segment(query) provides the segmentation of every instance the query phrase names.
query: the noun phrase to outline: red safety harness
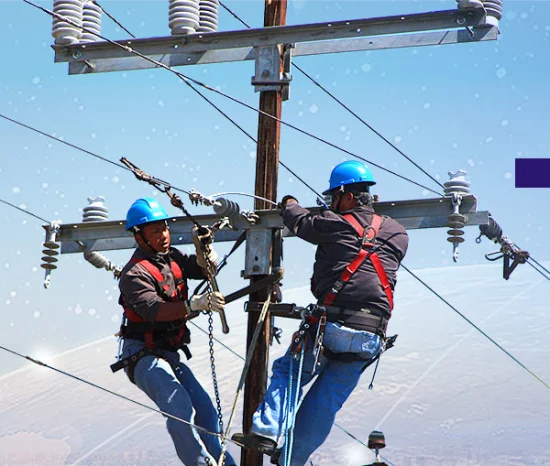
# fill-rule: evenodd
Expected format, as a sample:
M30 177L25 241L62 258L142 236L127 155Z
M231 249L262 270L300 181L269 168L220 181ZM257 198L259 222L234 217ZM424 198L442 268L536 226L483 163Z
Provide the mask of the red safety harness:
M389 302L390 312L393 308L393 292L388 277L375 248L375 241L383 220L381 216L377 214L373 214L371 225L364 229L352 214L344 214L343 217L354 229L363 242L358 253L351 263L344 269L340 276L333 285L325 298L323 305L328 306L332 304L336 297L353 275L367 258L371 261L378 276L387 298Z
M131 308L124 306L124 314L127 320L127 325L121 329L123 336L138 333L143 334L143 340L147 348L152 349L159 346L159 344L177 349L189 341L189 332L185 323L185 319L180 319L169 322L158 322L154 323L148 322ZM170 293L170 288L160 270L152 263L146 259L139 259L135 258L130 261L146 269L157 282L159 287L163 293L163 298L167 301L175 302L188 300L188 289L181 269L175 261L171 260L170 265L172 273L175 279L176 286L174 291ZM161 341L155 340L155 334L161 334Z

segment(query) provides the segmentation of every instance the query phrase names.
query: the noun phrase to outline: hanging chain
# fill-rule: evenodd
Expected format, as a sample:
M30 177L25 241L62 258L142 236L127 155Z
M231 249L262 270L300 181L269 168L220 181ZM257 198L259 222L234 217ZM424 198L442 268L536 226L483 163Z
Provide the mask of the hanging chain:
M208 327L209 347L211 370L215 397L218 420L218 423L220 428L220 432L223 432L223 417L220 397L216 372L215 362L214 347L213 324L212 297L211 292L211 288L210 283L207 289L208 295Z

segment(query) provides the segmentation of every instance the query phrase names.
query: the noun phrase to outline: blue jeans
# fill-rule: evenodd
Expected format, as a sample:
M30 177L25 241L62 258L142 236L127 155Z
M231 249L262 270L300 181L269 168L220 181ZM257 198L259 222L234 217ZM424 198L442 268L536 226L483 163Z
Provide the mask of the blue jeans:
M188 366L181 362L179 353L170 351L164 351L163 355L166 359L151 355L143 357L136 365L134 374L135 384L153 400L160 410L199 426L211 432L219 433L219 429L217 413L209 396L197 380ZM172 438L178 456L185 466L205 466L209 464L216 465L221 453L221 445L219 437L198 431L193 427L180 421L167 417L166 424L168 431ZM126 357L138 351L144 347L143 342L126 339L123 346L122 357ZM234 460L230 455L226 453L226 465L231 466L236 464Z
M364 360L345 362L321 357L321 364L312 372L314 362L313 345L310 337L305 354L301 384L301 388L317 377L302 401L297 413L294 428L294 440L292 452L291 466L303 466L309 457L325 440L329 434L337 413L358 383L361 375L371 359L381 351L382 339L377 335L367 332L355 330L333 323L327 323L324 338L324 346L335 353L358 353ZM293 356L288 352L274 362L271 382L263 402L253 416L253 425L250 432L275 440L280 447L284 437L287 412L286 408L291 360ZM298 372L298 360L293 362L293 380L296 381ZM284 453L279 461L284 464Z

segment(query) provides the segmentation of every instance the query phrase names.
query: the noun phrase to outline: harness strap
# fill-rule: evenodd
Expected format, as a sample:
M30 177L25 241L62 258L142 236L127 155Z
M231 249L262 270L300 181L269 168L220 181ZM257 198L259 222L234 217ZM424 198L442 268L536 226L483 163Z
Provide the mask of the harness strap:
M337 295L351 278L365 260L369 257L378 276L389 303L390 311L393 309L393 292L386 272L377 253L372 250L375 246L373 241L378 234L383 218L377 214L373 214L372 220L366 231L352 214L344 214L343 217L354 229L359 237L363 239L363 243L361 248L351 263L343 270L341 274L325 297L323 304L330 307Z

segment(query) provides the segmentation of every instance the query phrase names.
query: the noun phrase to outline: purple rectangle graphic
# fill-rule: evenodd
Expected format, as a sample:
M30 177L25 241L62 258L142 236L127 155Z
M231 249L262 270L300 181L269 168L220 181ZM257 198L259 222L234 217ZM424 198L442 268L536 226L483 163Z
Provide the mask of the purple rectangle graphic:
M546 158L517 158L515 161L515 188L550 188L550 159Z

